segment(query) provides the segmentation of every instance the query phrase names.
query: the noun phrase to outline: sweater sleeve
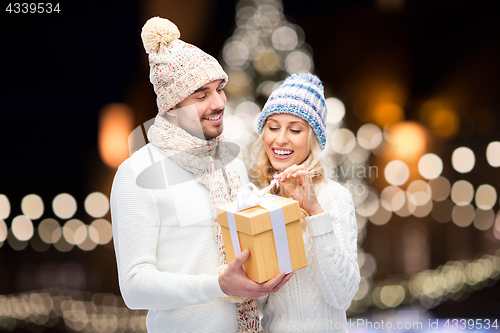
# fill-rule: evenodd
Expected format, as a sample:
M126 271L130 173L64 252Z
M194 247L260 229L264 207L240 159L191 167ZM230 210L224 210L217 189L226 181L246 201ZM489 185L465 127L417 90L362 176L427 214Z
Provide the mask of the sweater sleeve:
M349 191L342 187L342 192L329 186L324 189L328 193L323 193L320 203L325 212L314 216L306 217L306 222L313 241L313 255L314 259L312 264L324 297L329 304L337 308L342 308L350 302L358 289L360 278L359 268L357 262L357 225L352 197Z
M124 301L129 308L134 309L167 310L204 303L225 295L220 288L218 281L218 276L198 275L187 275L158 270L156 264L160 225L160 221L155 202L149 190L137 186L134 173L131 167L121 165L114 179L110 198L114 243L117 262L120 288Z

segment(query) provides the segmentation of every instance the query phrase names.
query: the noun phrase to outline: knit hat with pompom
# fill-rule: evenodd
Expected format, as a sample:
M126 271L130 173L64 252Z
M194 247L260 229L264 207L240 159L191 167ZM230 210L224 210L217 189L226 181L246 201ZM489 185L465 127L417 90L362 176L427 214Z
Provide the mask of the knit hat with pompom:
M308 122L316 135L322 150L324 149L326 142L326 126L327 110L324 95L324 89L322 83L319 78L309 73L296 73L286 79L283 84L273 91L263 108L258 120L258 133L261 134L268 117L274 114L288 113L302 118Z
M160 116L171 109L205 84L218 80L222 80L224 86L229 78L216 59L198 48L179 39L180 33L175 24L166 19L155 17L148 20L142 29L141 37L146 51L149 55L150 73L150 80L154 87L157 98L158 111Z

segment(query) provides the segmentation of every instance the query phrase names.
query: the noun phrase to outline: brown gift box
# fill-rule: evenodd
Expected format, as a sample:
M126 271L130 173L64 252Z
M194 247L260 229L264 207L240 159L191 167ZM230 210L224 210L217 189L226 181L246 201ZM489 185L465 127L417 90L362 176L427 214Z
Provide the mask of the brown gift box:
M250 255L244 265L247 276L252 280L259 283L267 281L276 276L279 272L278 261L273 232L271 217L269 211L259 206L255 206L235 213L235 221L238 234L241 251L247 248L250 250ZM292 270L294 271L307 266L307 262L306 257L302 234L301 221L300 221L303 216L298 202L292 199L280 197L270 201L282 207L285 220ZM226 256L228 264L234 260L235 256L228 223L227 210L235 207L237 202L233 202L217 207L218 221L222 228L222 233L226 251Z

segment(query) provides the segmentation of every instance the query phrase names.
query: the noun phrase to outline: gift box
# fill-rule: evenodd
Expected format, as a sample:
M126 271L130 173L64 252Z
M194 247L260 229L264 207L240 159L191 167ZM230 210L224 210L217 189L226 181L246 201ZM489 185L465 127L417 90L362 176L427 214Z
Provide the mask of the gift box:
M250 254L244 266L246 274L251 280L261 283L275 277L281 269L288 273L307 266L307 262L302 234L301 221L303 214L297 201L291 199L270 195L262 197L262 202L257 206L237 211L235 201L217 208L218 221L221 226L228 264L234 260L236 255L246 248L250 249ZM238 238L235 243L232 234ZM265 205L268 209L261 207ZM233 230L230 229L233 224Z

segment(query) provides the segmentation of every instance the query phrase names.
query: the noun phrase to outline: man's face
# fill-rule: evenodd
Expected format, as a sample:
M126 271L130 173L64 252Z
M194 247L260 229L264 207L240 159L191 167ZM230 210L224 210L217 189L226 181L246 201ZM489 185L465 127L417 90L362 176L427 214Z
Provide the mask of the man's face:
M209 140L219 136L223 130L223 116L226 99L225 93L222 89L222 80L218 80L207 84L198 89L175 107L171 110L167 112L170 121L192 135L202 139Z

